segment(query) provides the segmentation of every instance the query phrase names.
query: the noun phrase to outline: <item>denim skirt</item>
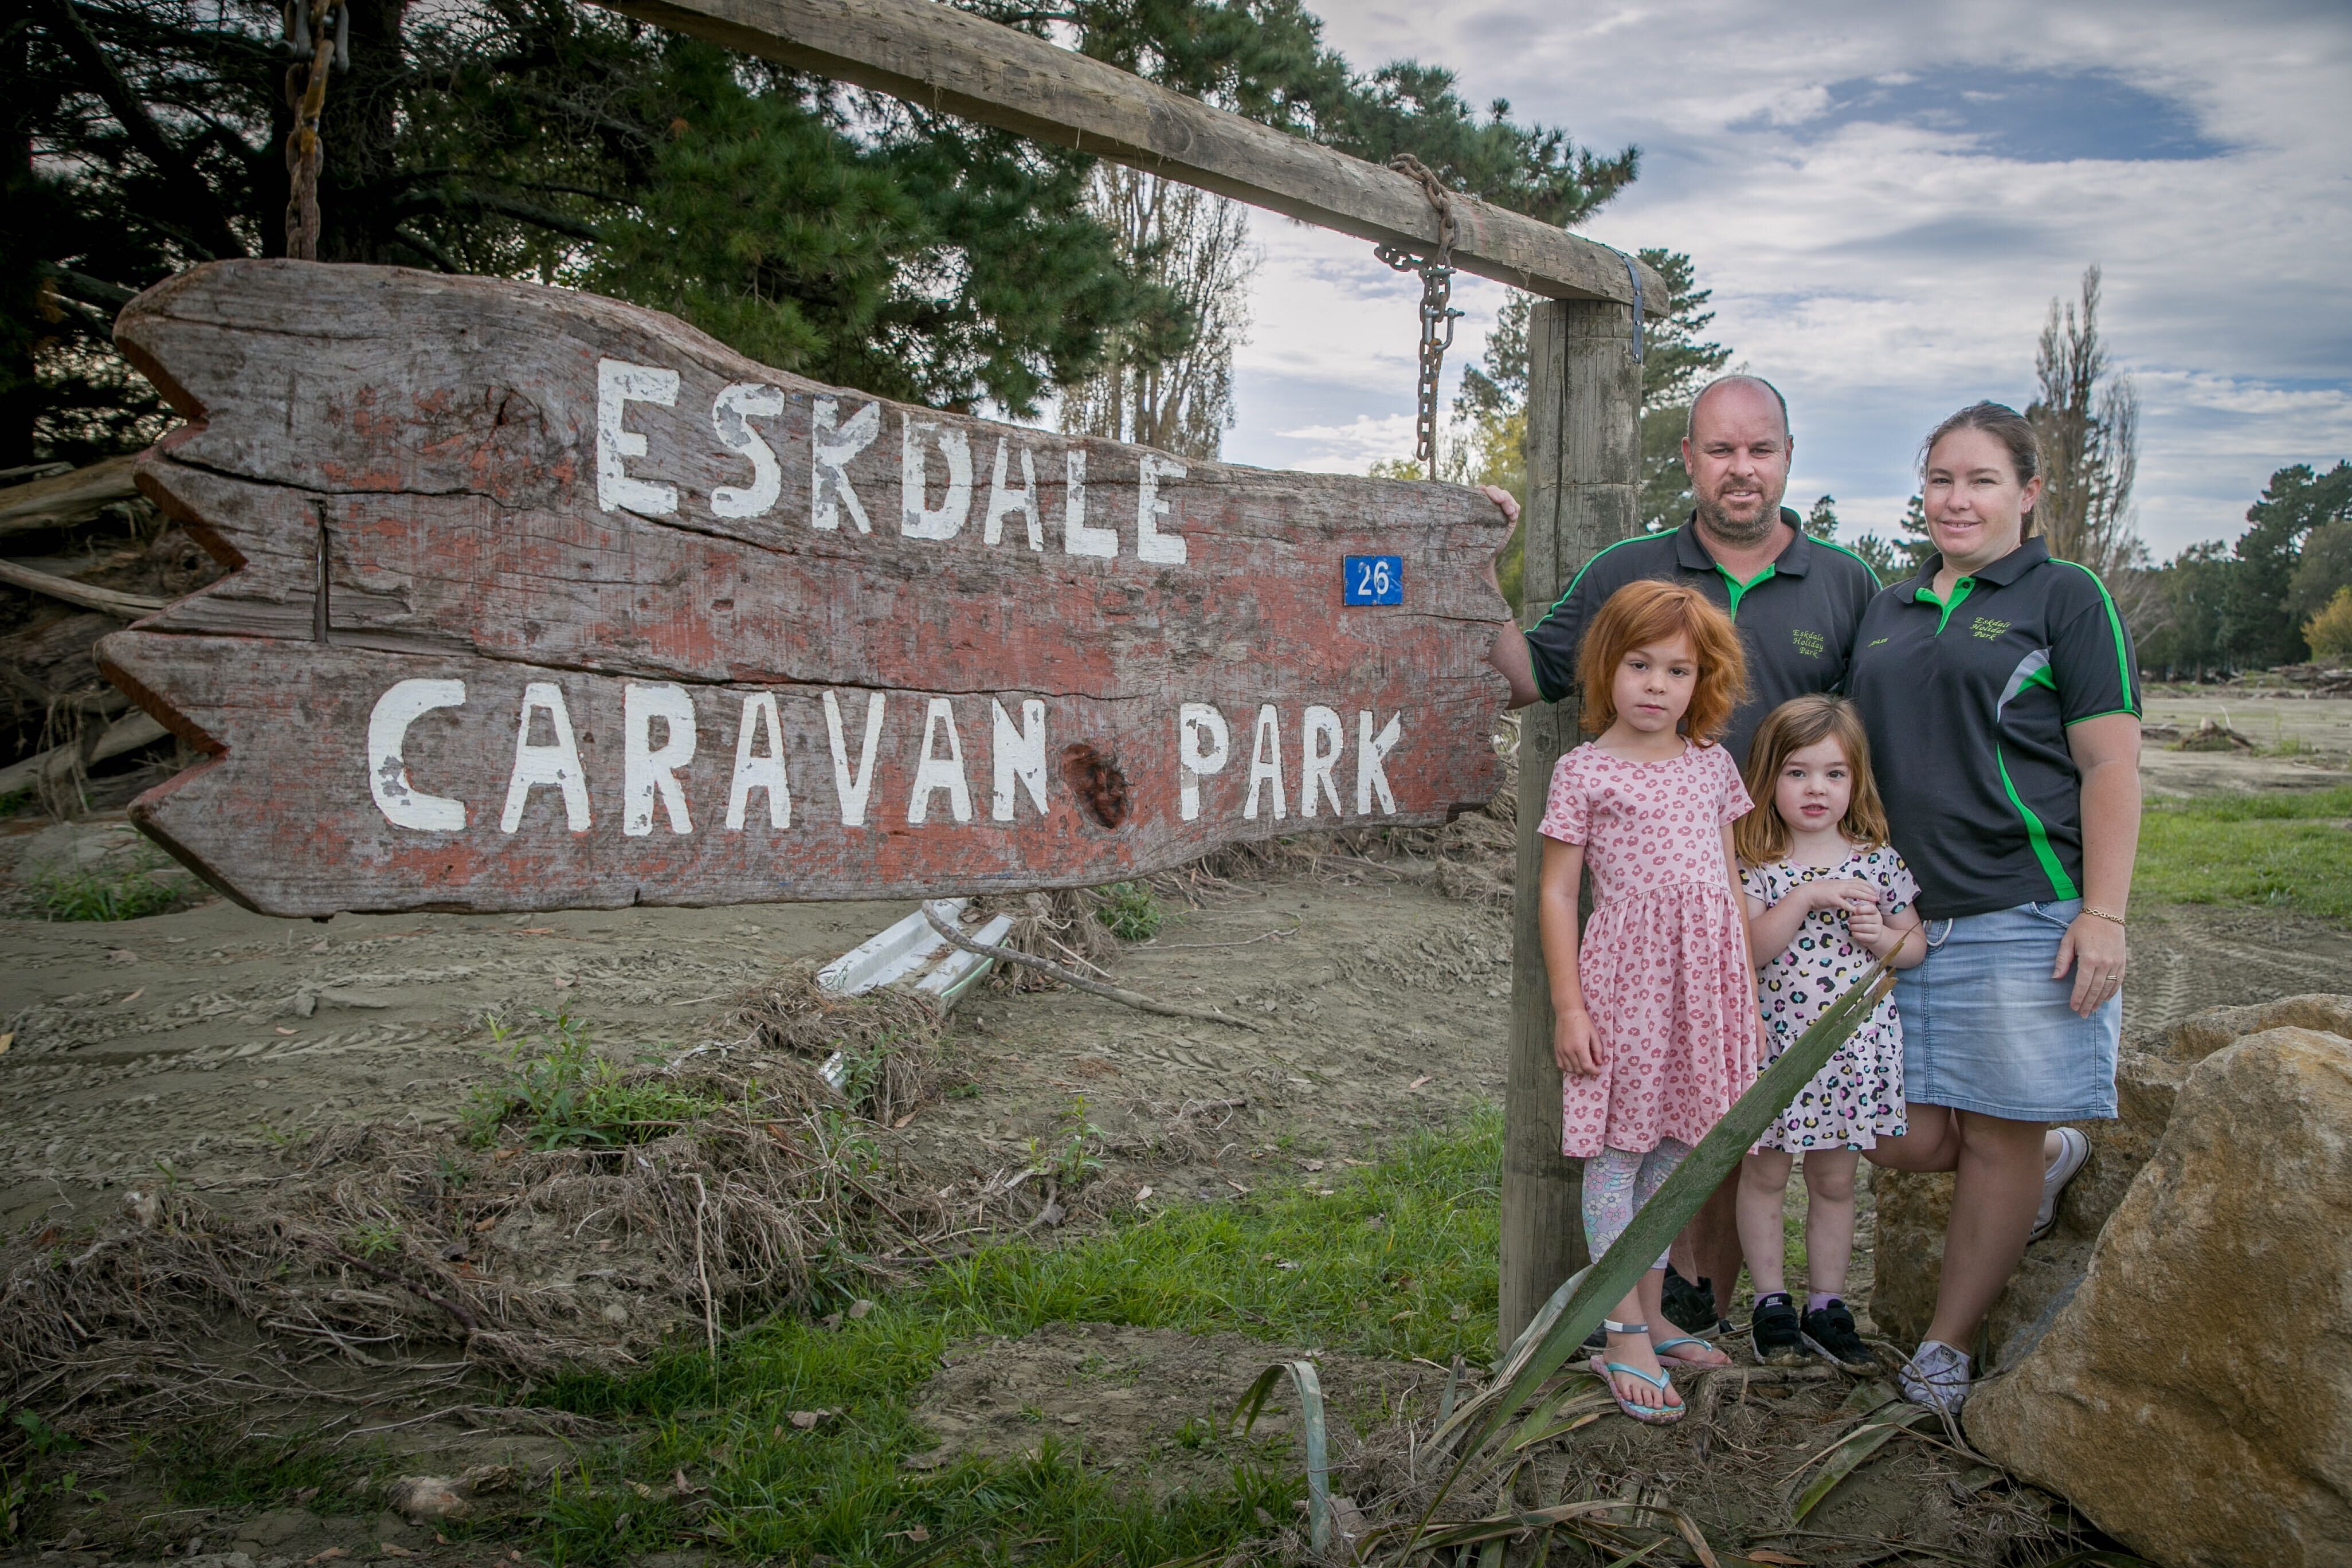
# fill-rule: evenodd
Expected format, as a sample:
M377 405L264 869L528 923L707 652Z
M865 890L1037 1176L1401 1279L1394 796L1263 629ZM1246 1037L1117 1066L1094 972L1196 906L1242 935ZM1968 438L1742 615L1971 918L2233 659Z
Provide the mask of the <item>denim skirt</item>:
M1895 995L1902 1026L1906 1100L2029 1122L2115 1118L2116 1111L2116 1074L2121 1020L2120 993L2084 1018L2069 1007L2074 975L2051 979L2060 942L2083 906L2079 900L2030 903L1969 917L1925 922L1930 952L1921 964L1899 973Z

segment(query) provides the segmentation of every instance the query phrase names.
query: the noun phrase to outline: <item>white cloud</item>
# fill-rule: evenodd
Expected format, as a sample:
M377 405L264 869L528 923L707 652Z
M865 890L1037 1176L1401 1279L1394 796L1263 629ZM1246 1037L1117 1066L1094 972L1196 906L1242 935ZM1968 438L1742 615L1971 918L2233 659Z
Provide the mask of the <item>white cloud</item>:
M1427 6L1328 5L1326 37L1360 68L1407 55L1455 69L1471 102L1507 96L1517 116L1563 125L1597 151L1642 143L1643 175L1589 231L1621 248L1657 244L1691 253L1718 315L1712 332L1790 394L1801 439L1791 494L1837 493L1850 529L1888 525L1902 507L1918 434L1961 402L2029 395L2033 340L2052 296L2071 294L2084 262L2105 267L2105 326L2117 363L2137 377L2144 405L2139 517L2159 556L2198 538L2228 537L2274 468L2352 455L2352 201L2344 83L2352 78L2352 16L2329 4L2194 5L1972 0L1932 9L1833 0L1793 11L1742 0L1678 0L1570 12L1528 0L1434 0ZM1386 455L1328 432L1381 429L1411 410L1414 289L1352 240L1263 217L1255 341L1239 365L1240 423L1227 447L1236 459L1281 464ZM2010 123L1978 101L2020 76L2105 83L2158 133L2201 137L2200 155L2151 161L2018 154L2004 140L2129 135L2105 108L2042 104L2040 120ZM1475 359L1499 295L1465 279L1459 290L1481 318L1465 321L1448 374Z

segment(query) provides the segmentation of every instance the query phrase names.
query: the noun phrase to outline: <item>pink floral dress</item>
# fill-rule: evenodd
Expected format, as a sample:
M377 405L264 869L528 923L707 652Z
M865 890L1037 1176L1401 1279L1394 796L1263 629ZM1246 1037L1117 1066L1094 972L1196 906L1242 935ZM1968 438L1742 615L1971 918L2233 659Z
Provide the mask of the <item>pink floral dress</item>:
M1596 1077L1563 1079L1563 1154L1589 1159L1606 1147L1647 1152L1664 1138L1696 1144L1759 1075L1760 1047L1757 994L1742 942L1743 915L1729 881L1721 828L1752 808L1736 767L1722 746L1689 744L1680 757L1649 763L1621 759L1588 742L1559 759L1538 831L1584 847L1596 905L1580 940L1579 973L1599 1046L1602 1069Z

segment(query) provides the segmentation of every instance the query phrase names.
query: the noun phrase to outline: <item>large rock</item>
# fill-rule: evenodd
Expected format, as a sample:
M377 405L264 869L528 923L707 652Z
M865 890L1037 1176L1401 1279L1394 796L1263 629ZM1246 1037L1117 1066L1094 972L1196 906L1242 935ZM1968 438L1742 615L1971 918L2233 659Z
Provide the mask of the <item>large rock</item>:
M2126 1041L2118 1057L2118 1118L2079 1124L2091 1142L2091 1156L2063 1198L2053 1231L2030 1247L2019 1270L1988 1318L1986 1366L2011 1365L2031 1350L2083 1278L2101 1232L2165 1133L2180 1084L2198 1064L2238 1038L2276 1027L2294 1026L2352 1037L2352 996L2321 994L2254 1005L2209 1010L2155 1035ZM1871 1318L1879 1332L1906 1351L1925 1336L1935 1302L1952 1183L1950 1175L1918 1175L1877 1169L1871 1175L1875 1215Z
M2168 1568L2318 1568L2352 1563L2352 1040L2307 1028L2281 1026L2235 1040L2186 1072L2162 1137L2106 1223L2084 1278L2031 1352L1978 1390L1966 1407L1966 1434L1988 1457L2034 1483L2062 1494L2105 1531Z

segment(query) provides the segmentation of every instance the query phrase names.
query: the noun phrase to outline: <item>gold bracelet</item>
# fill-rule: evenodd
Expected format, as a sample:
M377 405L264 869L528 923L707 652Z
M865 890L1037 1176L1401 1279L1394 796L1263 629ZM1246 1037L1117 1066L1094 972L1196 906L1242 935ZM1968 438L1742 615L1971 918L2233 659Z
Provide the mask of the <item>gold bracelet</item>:
M2127 923L2124 917L2094 908L2085 904L2082 911L2115 924L2124 928Z

